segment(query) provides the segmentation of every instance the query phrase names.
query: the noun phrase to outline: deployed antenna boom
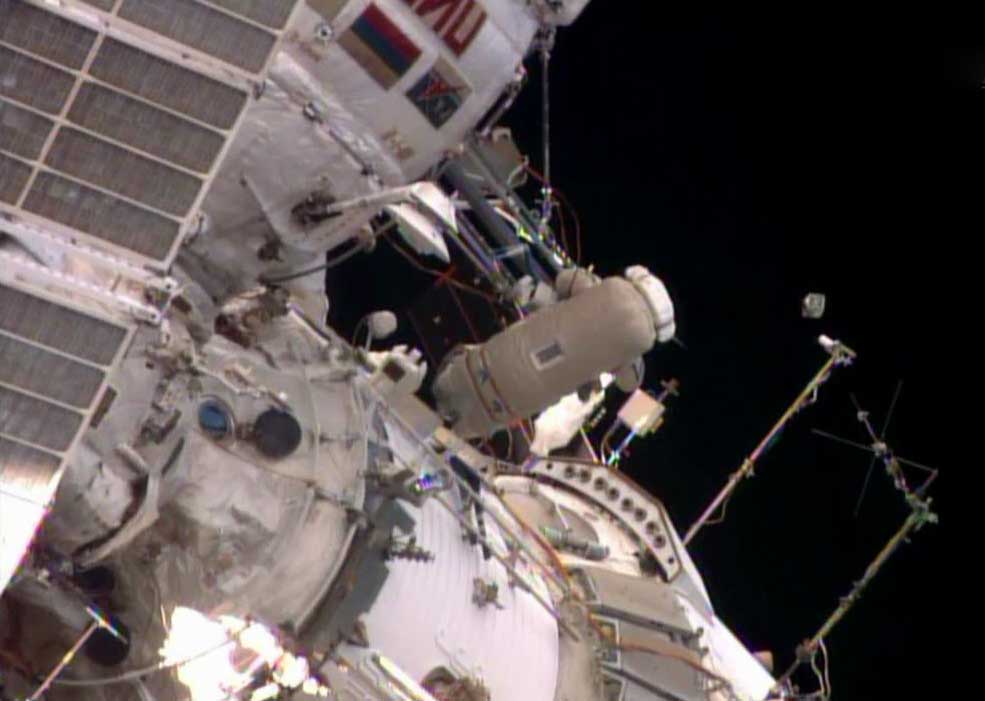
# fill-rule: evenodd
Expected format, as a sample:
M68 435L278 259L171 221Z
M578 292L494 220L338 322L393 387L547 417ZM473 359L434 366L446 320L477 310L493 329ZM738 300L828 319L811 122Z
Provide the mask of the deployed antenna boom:
M703 526L707 524L712 515L734 491L742 479L751 475L757 461L778 434L796 413L805 406L813 402L819 387L828 379L831 369L837 366L849 364L856 355L853 351L839 342L833 341L825 336L821 336L819 342L829 352L830 357L807 385L796 399L752 452L743 462L740 468L731 474L727 483L687 532L683 540L686 547Z
M894 452L875 432L868 419L868 413L861 408L852 396L857 412L856 417L864 426L873 442L872 446L864 446L821 431L813 432L872 452L874 457L882 459L886 467L887 474L893 479L894 486L902 493L911 513L902 526L872 561L859 581L855 583L849 594L841 599L837 608L825 621L814 636L797 647L795 660L774 685L771 694L777 693L801 665L811 661L823 640L851 609L891 555L904 543L909 535L927 523L937 523L938 517L930 509L931 500L925 497L926 492L937 476L937 470L897 458ZM909 464L931 472L919 487L912 490L903 474L899 463ZM890 409L890 416L899 393L899 384Z
M853 587L850 593L841 599L840 604L826 620L812 638L799 645L796 652L796 659L777 681L771 693L777 693L801 665L809 661L815 653L820 643L844 617L858 600L865 589L871 582L891 555L904 543L909 535L927 523L936 523L937 515L930 511L930 501L910 497L911 513L902 526L883 548L867 568L863 576ZM929 486L930 480L923 487Z

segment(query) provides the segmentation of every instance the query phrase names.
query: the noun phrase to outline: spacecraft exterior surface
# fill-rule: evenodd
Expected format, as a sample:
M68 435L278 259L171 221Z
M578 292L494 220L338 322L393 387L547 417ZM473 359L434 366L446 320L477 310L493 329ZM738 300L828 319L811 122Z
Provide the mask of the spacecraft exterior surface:
M657 274L638 266L600 276L577 265L546 213L531 210L516 192L527 163L497 122L525 81L524 58L551 55L554 32L577 20L588 0L0 0L0 700L325 699L392 701L757 701L794 696L722 622L664 504L614 467L611 427L597 456L584 426L606 392L634 391L620 415L623 444L660 426L666 399L641 391L643 356L674 337L674 305ZM326 280L386 237L421 267L450 262L475 274L467 284L445 269L443 279L478 291L496 306L501 331L450 350L439 368L414 347L386 344L393 318L369 308L351 340L326 324ZM557 450L532 453L534 420ZM854 356L837 344L828 349L834 366ZM506 451L485 442L493 434L510 438Z

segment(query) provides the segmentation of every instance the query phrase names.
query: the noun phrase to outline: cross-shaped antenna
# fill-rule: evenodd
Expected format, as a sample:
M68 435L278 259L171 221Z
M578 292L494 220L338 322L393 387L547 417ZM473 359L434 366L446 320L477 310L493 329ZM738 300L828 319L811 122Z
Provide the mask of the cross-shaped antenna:
M902 526L867 567L862 578L854 583L848 595L841 598L838 606L813 636L798 647L796 659L778 679L770 694L778 694L802 664L811 663L819 647L823 646L823 641L839 622L845 617L886 562L908 539L911 534L929 523L936 523L939 517L930 510L932 500L923 496L938 474L937 470L896 456L883 439L901 390L901 381L897 386L881 435L877 435L871 425L868 412L863 410L854 396L850 397L856 409L856 418L865 428L871 441L871 445L865 445L813 428L814 433L871 453L874 458L856 509L856 513L876 459L881 459L889 475L893 478L896 488L903 492L910 514ZM911 490L901 469L904 464L926 471L929 475L917 489Z
M850 395L856 410L856 418L865 428L871 441L868 446L818 429L812 429L813 433L837 442L854 447L872 454L872 456L853 515L857 518L863 501L877 460L882 460L897 489L909 496L914 494L919 497L937 474L937 469L909 460L897 457L885 441L885 435L890 423L902 389L902 381L898 381L896 388L880 433L877 435L869 419L870 413L863 410L854 394ZM930 473L930 477L913 493L900 465L907 465Z
M871 459L859 497L856 504L853 516L857 518L869 484L879 454L873 451L873 455ZM902 387L902 380L898 380L880 435L879 442L884 443L885 435L894 412ZM853 393L851 396L853 403L859 412L858 403Z

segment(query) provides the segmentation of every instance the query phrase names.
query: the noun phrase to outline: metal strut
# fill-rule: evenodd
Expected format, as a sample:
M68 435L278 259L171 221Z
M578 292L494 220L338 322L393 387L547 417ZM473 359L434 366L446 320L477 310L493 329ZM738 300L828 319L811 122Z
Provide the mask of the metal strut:
M93 607L88 605L84 608L92 620L74 644L44 679L27 701L36 701L41 698L68 664L70 664L92 635L101 629L105 630L116 638L125 643L126 639L106 617Z
M829 351L831 356L769 432L743 462L738 470L731 474L727 483L687 532L682 542L686 547L694 537L722 504L734 491L742 479L751 476L756 462L794 415L805 406L813 403L817 389L828 379L831 369L837 366L850 364L856 356L855 352L839 342L833 342L822 336L821 344Z
M862 578L855 583L849 594L841 599L837 608L825 621L812 638L803 642L796 650L796 659L776 682L770 694L777 694L801 665L811 661L821 642L851 609L886 562L907 539L910 534L921 528L925 523L937 523L937 515L930 510L930 500L924 500L912 494L907 498L911 508L911 513L896 534L892 537L867 568ZM929 487L929 481L922 489Z
M549 68L550 60L555 40L556 30L554 26L542 28L539 35L538 46L541 62L542 114L543 175L544 180L542 194L541 217L538 231L543 239L550 219L553 206L553 194L551 186L550 147L550 121Z
M848 595L842 598L838 606L821 626L814 636L797 647L795 660L778 680L770 693L777 694L800 666L812 660L823 640L851 609L886 562L907 539L909 535L928 523L936 523L939 516L930 510L931 499L924 497L927 491L938 475L938 471L897 457L892 449L875 432L869 420L869 414L861 408L853 395L852 399L857 411L856 418L865 428L872 442L872 447L858 446L872 452L874 457L882 460L895 488L902 493L905 501L910 510L910 514L901 527L868 566L862 578L855 583ZM903 474L901 463L908 464L930 472L929 476L915 489L911 488ZM833 436L838 441L853 443Z

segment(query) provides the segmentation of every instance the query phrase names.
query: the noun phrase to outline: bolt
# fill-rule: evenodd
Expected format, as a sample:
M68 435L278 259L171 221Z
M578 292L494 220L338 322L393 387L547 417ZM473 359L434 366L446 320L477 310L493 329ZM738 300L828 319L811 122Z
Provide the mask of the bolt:
M324 43L330 42L334 36L334 32L331 26L326 22L322 22L315 28L315 38Z

